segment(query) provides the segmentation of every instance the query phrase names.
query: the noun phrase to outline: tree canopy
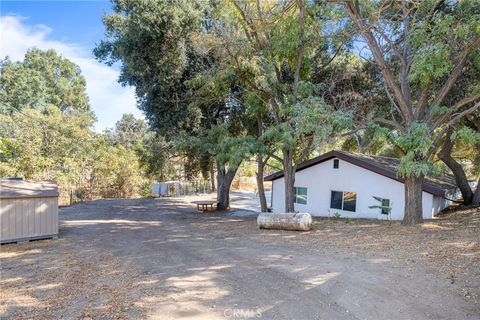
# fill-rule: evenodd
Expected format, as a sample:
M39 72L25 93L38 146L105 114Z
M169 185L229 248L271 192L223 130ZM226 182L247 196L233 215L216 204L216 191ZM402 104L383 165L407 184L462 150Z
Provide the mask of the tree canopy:
M23 61L19 62L13 62L7 56L0 64L0 113L11 113L16 111L20 111L25 108L40 108L48 104L55 105L61 110L73 109L86 112L90 110L89 102L86 90L86 82L78 66L58 54L53 50L44 51L34 48L27 51Z

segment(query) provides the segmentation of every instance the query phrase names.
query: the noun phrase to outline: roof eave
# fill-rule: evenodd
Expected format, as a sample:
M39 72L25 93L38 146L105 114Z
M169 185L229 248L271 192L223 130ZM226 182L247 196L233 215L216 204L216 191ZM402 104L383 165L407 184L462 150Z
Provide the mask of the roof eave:
M299 165L296 171L297 172L305 169L333 158L338 158L345 161L381 175L399 182L404 183L404 180L400 178L394 173L389 170L373 165L369 163L353 157L341 152L333 150L317 157L304 162ZM433 195L444 197L445 195L445 190L428 184L424 183L422 187L422 190ZM273 181L281 178L284 176L283 171L279 171L265 177L263 181Z

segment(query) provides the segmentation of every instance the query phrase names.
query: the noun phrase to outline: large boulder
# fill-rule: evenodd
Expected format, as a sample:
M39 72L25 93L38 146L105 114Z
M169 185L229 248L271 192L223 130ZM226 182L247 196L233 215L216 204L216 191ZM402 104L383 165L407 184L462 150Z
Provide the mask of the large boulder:
M262 229L276 229L285 230L304 231L308 231L311 229L312 219L311 215L308 213L260 213L257 218L257 225Z

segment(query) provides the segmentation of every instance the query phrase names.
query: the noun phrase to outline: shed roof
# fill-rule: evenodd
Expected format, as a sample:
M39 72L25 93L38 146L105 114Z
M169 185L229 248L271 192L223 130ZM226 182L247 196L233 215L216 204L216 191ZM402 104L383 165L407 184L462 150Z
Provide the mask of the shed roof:
M46 180L44 181L18 180L0 179L0 199L11 198L28 198L51 197L58 197L59 195L57 184L53 181Z
M397 170L400 160L395 158L367 155L334 150L301 163L297 167L297 172L333 158L337 158L392 179L403 183L405 180L398 176ZM455 178L452 175L444 174L440 176L430 176L426 177L423 186L423 190L434 195L445 196L446 191L456 188ZM279 171L264 178L265 181L272 181L283 177L283 172Z

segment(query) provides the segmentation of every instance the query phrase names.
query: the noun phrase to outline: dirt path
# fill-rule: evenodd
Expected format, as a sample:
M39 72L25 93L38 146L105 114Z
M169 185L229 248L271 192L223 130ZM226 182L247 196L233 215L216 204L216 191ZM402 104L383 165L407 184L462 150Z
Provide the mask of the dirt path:
M256 318L269 319L480 319L478 296L480 291L479 224L470 218L467 223L461 220L432 222L423 227L406 229L380 223L316 220L313 232L303 233L257 230L254 218L225 217L221 214L196 214L187 200L147 200L104 200L86 203L62 209L60 239L55 241L42 241L1 247L1 295L0 317L11 319L51 319L55 318L74 319L226 319ZM406 239L417 245L404 246Z

